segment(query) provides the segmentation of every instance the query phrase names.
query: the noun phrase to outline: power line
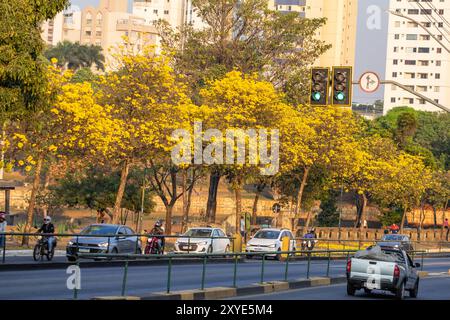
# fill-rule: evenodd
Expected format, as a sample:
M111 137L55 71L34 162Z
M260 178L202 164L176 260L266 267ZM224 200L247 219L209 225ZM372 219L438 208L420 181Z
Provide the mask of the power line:
M446 25L450 27L450 22L445 18L443 14L442 15L440 14L438 9L436 8L432 2L428 2L428 1L426 2L429 7L437 14Z
M431 19L432 19L436 22L439 22L433 17L426 13L427 12L425 8L418 2L417 3L417 4L423 11L426 18L431 25L434 25L434 26L446 41L450 43L450 41L444 33L436 26ZM444 27L443 29L450 35L450 34ZM410 5L412 6L412 4L410 1Z

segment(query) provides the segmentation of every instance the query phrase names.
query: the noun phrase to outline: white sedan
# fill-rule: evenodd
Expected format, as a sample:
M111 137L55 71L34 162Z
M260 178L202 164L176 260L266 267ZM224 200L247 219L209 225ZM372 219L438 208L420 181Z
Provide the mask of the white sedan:
M284 237L288 237L290 239L289 246L289 251L295 251L296 242L291 231L287 229L280 229L268 228L259 230L247 243L246 248L246 252L253 253L257 253L276 252L282 250L282 242ZM271 256L279 260L282 255L273 253L265 255L267 256ZM248 255L248 258L252 258L253 255Z
M199 227L197 228L191 228L184 234L175 242L175 248L174 253L226 253L230 251L230 240L227 236L222 229L218 228L206 227Z

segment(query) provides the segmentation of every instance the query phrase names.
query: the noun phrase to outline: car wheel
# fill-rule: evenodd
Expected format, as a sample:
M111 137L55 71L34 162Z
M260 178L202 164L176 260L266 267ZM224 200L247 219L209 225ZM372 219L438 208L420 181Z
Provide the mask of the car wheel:
M277 253L275 257L275 260L280 261L281 259L281 254L279 253ZM281 250L282 249L278 248L277 252L280 252Z
M230 253L230 247L231 246L227 245L224 252L225 253L224 258L227 258L228 256L229 251Z
M119 253L117 248L115 247L114 247L111 252L113 254L118 254ZM114 258L110 257L109 256L108 261L110 261Z
M76 262L77 260L78 259L74 256L69 256L71 257L67 257L67 260L70 262Z
M414 289L410 290L409 292L409 296L413 298L416 298L418 294L419 284L419 280L417 280L415 284Z
M371 294L372 290L367 288L364 288L364 292L367 294Z
M352 296L354 296L355 295L356 289L349 283L347 283L347 295Z
M404 285L404 283L401 283L399 288L397 290L395 294L395 298L398 300L402 300L404 297L405 290Z

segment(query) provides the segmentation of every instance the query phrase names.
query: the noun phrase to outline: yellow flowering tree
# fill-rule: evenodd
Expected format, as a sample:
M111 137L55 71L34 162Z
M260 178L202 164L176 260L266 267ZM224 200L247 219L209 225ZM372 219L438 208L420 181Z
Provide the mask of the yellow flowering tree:
M118 127L105 145L104 159L113 166L119 168L121 172L121 176L113 211L113 221L117 223L119 219L122 200L130 167L135 164L148 162L153 169L158 169L161 164L170 161L170 151L175 142L170 140L171 134L175 129L189 128L189 115L193 107L192 103L186 94L186 88L178 80L164 55L155 55L153 47L145 47L142 53L134 54L128 46L124 45L119 47L115 57L115 67L117 71L109 73L101 77L98 84L99 90L95 100L107 111L110 118ZM167 232L170 233L170 221L173 201L165 201L165 194L161 189L158 193L166 206L167 212L166 216ZM176 180L176 168L171 168L164 178L171 177ZM180 195L172 194L174 202ZM169 193L174 192L172 187ZM160 184L166 184L166 180Z

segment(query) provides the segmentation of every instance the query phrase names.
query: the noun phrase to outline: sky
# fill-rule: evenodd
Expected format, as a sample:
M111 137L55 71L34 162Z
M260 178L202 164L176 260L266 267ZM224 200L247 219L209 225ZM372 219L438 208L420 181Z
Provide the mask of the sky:
M378 73L381 79L384 79L387 40L388 15L386 12L389 6L389 0L359 0L359 8L358 19L356 53L354 71L354 81L358 80L362 73L366 71L372 71ZM354 87L354 93L353 102L366 103L371 103L378 99L383 99L384 89L381 85L377 92L371 94L367 94ZM373 10L374 4L378 8L380 13L379 26L374 29L367 28L367 21L372 17L372 13L367 13L368 8ZM97 6L100 0L72 0L72 4L76 5L82 8L88 5ZM131 8L132 0L129 0L129 10L131 13ZM336 1L334 0L326 0L329 1Z

